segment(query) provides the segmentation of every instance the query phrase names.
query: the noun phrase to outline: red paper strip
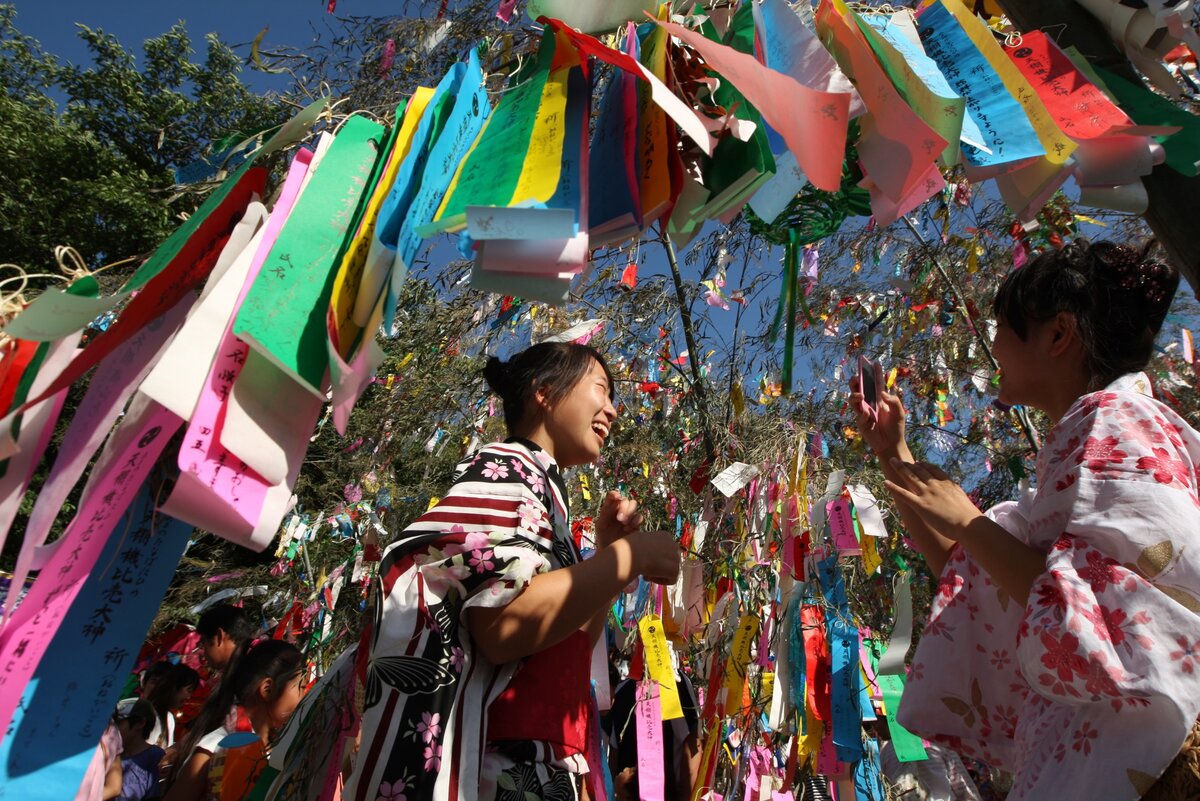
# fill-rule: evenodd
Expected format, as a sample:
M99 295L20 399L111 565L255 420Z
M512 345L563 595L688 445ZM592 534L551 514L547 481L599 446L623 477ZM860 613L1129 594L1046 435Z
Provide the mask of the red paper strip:
M1071 138L1077 140L1091 139L1123 132L1134 124L1130 118L1080 72L1058 46L1040 30L1021 34L1018 44L1004 47L1005 52L1042 101L1056 124Z
M47 390L22 405L23 410L69 386L146 325L166 312L211 272L230 233L242 218L253 194L263 195L268 172L262 167L252 167L242 174L223 200L199 225L172 260L136 294L112 326L90 343Z

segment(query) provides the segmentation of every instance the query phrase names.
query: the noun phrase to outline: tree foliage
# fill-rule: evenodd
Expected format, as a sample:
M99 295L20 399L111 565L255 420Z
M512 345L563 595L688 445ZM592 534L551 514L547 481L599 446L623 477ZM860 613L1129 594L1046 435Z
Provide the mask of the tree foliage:
M204 61L194 62L191 41L181 24L144 42L141 62L112 35L80 25L79 32L91 55L91 65L64 64L17 28L15 6L0 4L0 117L6 120L5 138L0 146L0 224L7 233L1 259L41 273L50 262L55 245L73 245L91 267L150 251L199 202L194 192L175 192L174 171L204 156L213 142L240 132L252 132L280 121L288 113L275 97L255 95L242 83L240 58L213 34L207 36Z

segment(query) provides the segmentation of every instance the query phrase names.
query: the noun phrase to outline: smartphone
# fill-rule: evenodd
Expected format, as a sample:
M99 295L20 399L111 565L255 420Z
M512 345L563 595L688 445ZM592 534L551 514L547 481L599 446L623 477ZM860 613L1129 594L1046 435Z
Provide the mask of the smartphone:
M864 356L860 355L858 364L859 370L859 389L863 396L863 411L873 418L878 417L878 407L880 400L880 389L877 379L876 365Z

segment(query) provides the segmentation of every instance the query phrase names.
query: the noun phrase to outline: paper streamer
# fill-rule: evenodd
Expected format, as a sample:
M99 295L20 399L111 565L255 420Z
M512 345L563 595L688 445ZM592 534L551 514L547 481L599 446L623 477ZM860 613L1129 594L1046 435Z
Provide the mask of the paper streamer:
M859 634L857 628L851 625L852 616L849 610L844 584L834 556L818 562L818 570L827 601L835 612L826 618L830 651L832 677L831 681L833 744L839 761L849 764L857 762L862 755L861 715L858 708L861 676L859 665Z
M239 374L250 350L232 334L233 317L262 267L296 201L318 154L302 148L293 160L287 178L233 302L221 315L225 318L211 364L206 370L202 390L194 405L178 460L181 472L174 489L163 506L165 512L222 536L261 550L277 530L290 492L285 484L286 468L278 481L269 481L230 451L220 440L223 429L231 424L229 404L232 384ZM259 455L272 454L281 447L274 439L267 446L243 434L240 441L243 450ZM215 289L223 303L232 292L232 286ZM218 321L209 319L204 325L207 329Z
M790 77L763 66L753 57L709 40L701 34L669 22L655 22L700 53L712 68L731 82L762 113L763 117L783 138L814 186L827 191L837 191L840 185L849 113L849 94L813 90Z
M30 515L17 559L11 587L22 587L30 570L39 570L60 546L61 538L49 546L45 545L51 528L69 495L99 446L109 434L135 388L151 368L168 339L177 331L193 302L192 297L186 296L164 315L149 324L100 363L62 441L53 468L40 490L33 510ZM12 592L5 600L5 617L11 613L17 594ZM92 476L80 499L85 502L99 476Z
M139 270L117 297L123 299L135 283L142 287L109 329L94 339L49 388L24 404L22 410L69 386L151 321L162 315L211 272L229 234L241 219L249 202L264 191L266 171L261 168L247 168L248 164L226 181L176 233L171 236ZM57 339L46 334L62 327L50 321L49 327L37 328L37 322L44 319L38 314L19 326L36 304L32 304L5 329L11 336L34 339ZM75 296L50 290L41 296L61 299ZM93 317L69 330L78 330ZM51 306L51 313L56 313L57 307Z
M663 723L664 717L660 707L659 686L655 681L638 683L636 707L637 775L640 801L664 801L665 790Z
M967 116L971 119L983 140L983 144L961 141L962 153L969 164L979 168L998 168L1027 159L1043 156L1045 151L1031 123L1002 80L945 5L939 2L926 7L917 20L922 43L951 88L964 99Z
M114 527L122 517L173 433L181 423L178 417L143 396L137 396L94 469L103 474L63 535L63 545L56 550L0 634L0 716L0 729L6 730L25 688L93 568Z
M142 486L99 555L97 572L82 587L27 687L0 748L0 798L54 800L73 798L131 671L145 635L162 600L193 529L157 512L150 487Z
M661 720L679 719L684 716L679 695L675 675L661 618L656 614L650 614L643 617L638 623L644 649L647 677L657 683L659 687L658 695L661 705Z
M924 182L933 163L946 149L948 142L928 126L896 90L865 41L857 16L840 0L820 4L816 15L819 32L829 40L833 53L848 76L856 81L869 112L861 122L861 136L857 146L859 159L867 176L894 203L906 198L919 186L921 201L938 189L936 181L927 187ZM881 219L881 225L893 220Z
M11 445L18 450L7 462L5 471L0 481L0 548L2 548L29 483L52 434L66 396L64 390L32 406L22 417L19 436ZM77 356L80 334L76 333L47 346L48 350L32 381L30 394L41 394L70 363ZM7 433L16 421L6 417L0 424ZM22 584L15 582L10 586L15 589L9 594L14 594Z
M332 292L333 271L345 237L357 214L381 148L384 127L361 116L352 116L342 125L322 163L325 168L316 170L311 180L311 190L300 197L244 299L234 320L233 333L321 400L325 399L325 376L328 366L325 317Z

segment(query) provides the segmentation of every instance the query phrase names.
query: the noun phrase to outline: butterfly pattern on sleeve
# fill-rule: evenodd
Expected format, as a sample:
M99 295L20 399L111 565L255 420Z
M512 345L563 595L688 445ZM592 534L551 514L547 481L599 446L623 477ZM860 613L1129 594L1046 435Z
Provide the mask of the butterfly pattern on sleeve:
M465 611L473 606L500 607L510 602L536 575L577 562L580 556L571 538L565 490L556 463L532 443L514 440L489 445L460 465L453 485L440 501L405 530L384 553L372 600L372 623L366 642L363 729L358 761L343 796L354 801L456 801L477 798L488 707L509 683L519 664L492 665L476 652L463 624Z

